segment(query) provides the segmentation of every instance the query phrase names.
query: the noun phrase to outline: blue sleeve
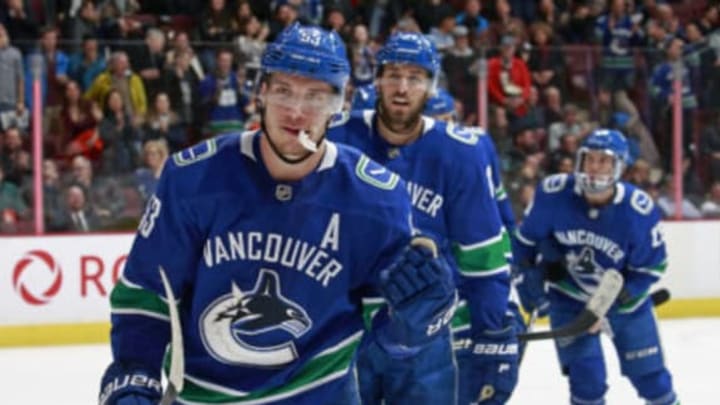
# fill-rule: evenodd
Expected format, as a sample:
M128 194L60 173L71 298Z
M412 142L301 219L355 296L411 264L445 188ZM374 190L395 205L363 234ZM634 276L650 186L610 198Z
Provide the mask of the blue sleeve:
M202 248L202 238L195 225L195 217L184 202L189 198L178 191L178 183L187 181L187 175L179 173L171 158L167 161L155 195L149 200L127 260L123 275L114 288L110 298L112 317L111 343L115 361L134 364L142 364L150 370L159 370L169 335L169 320L164 291L158 269L163 268L168 277L174 293L181 306L191 304L184 301L189 284L195 272L195 265L200 259Z
M64 53L57 51L56 58L55 74L59 76L62 75L68 75L70 61L68 56Z
M459 269L460 277L458 288L470 304L471 325L474 335L480 331L502 329L504 322L504 316L507 308L510 286L509 266L507 261L510 251L510 243L509 236L502 224L492 182L492 167L479 143L474 146L474 156L458 159L461 163L454 171L453 181L450 185L449 197L446 201L449 205L445 212L448 229L448 239L453 243L453 254Z
M647 207L649 211L644 214L633 211L636 221L632 228L633 232L629 252L627 265L624 271L625 282L624 287L630 298L639 298L649 291L651 285L656 282L664 275L667 265L666 245L663 238L660 220L661 216L658 209L646 193L636 190L635 194L639 196L633 200L645 201L640 208Z
M492 139L489 135L485 135L480 138L484 145L492 169L492 181L494 189L494 194L502 223L511 236L514 232L516 225L511 203L503 184L501 176L501 171L498 154Z
M538 184L532 201L526 210L522 222L516 231L513 240L513 252L514 262L521 266L534 264L538 249L539 244L546 239L552 237L552 228L553 216L556 211L556 207L553 207L552 195L563 190L567 185L569 177L563 173L545 178Z
M665 101L670 94L671 90L671 82L667 78L669 68L670 69L669 65L663 63L655 68L652 74L651 81L651 87L650 89L652 97L662 102Z

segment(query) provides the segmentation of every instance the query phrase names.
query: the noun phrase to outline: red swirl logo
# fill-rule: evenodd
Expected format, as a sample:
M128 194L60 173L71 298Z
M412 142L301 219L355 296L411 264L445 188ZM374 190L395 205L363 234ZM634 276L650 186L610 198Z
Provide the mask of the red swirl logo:
M54 259L48 252L41 250L33 250L26 253L24 257L16 263L13 273L13 285L16 291L26 303L33 305L45 305L57 294L60 289L62 282L62 273L61 269ZM52 279L49 286L43 291L38 291L37 282L29 282L28 276L23 276L30 273L35 274L43 270L48 271ZM33 289L27 285L32 284Z

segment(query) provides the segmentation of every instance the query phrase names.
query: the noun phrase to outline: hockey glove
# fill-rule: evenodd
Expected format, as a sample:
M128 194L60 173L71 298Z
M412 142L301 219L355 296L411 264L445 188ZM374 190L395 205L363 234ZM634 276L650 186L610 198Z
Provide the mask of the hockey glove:
M141 367L125 366L118 363L112 363L106 370L101 382L101 389L99 400L99 405L152 405L156 404L160 401L162 394L162 388L159 373L152 373Z
M473 404L484 405L501 405L506 403L510 397L518 381L519 354L518 333L524 332L524 324L522 318L514 304L510 304L510 310L505 319L505 326L502 330L490 331L484 331L474 336L471 365L471 382L471 392L475 392Z
M424 246L414 244L405 249L398 259L380 274L380 288L390 307L389 324L379 332L381 343L391 343L411 347L421 346L434 338L439 332L446 330L456 307L457 296L449 266L444 260L434 257L433 251Z
M538 317L543 317L547 315L549 310L549 302L545 286L545 281L546 273L544 268L530 267L522 267L516 269L516 276L514 282L517 291L522 305L526 312L531 312L536 309Z

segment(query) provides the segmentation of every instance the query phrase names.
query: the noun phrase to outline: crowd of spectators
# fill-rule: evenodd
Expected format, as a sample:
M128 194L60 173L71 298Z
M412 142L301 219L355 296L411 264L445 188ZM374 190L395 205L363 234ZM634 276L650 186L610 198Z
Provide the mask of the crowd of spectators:
M45 223L47 231L86 231L133 228L168 156L188 145L223 132L257 128L258 116L253 99L254 85L265 44L294 21L336 29L346 41L352 72L348 100L354 88L373 82L375 52L392 30L412 30L426 33L443 57L440 84L455 97L457 119L468 125L478 125L478 78L487 76L488 128L500 152L506 184L518 214L531 198L537 180L548 173L573 171L575 151L584 136L597 127L620 128L631 141L633 157L626 179L650 191L668 217L674 213L672 172L673 80L678 72L682 77L683 213L686 218L720 217L720 9L717 3L706 0L429 0L407 1L369 0L0 0L0 232L21 232L30 230L33 203L31 144L33 69L40 60L43 147L42 176Z

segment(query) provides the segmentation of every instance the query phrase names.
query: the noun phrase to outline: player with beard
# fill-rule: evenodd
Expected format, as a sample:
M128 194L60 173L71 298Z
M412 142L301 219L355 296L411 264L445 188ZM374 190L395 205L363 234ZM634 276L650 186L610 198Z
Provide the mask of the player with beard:
M451 264L462 300L452 324L467 355L460 371L467 394L459 396L461 405L479 401L483 404L501 404L507 401L517 381L517 334L521 327L521 320L508 301L510 287L509 268L506 257L510 250L508 233L502 224L494 196L491 178L491 165L475 131L422 116L426 102L435 93L439 66L438 57L430 42L420 34L399 32L390 37L377 55L376 87L378 99L377 110L365 110L337 117L328 132L329 139L354 146L406 179L414 210L414 217L420 230L433 236L446 260ZM401 362L392 359L370 337L361 348L357 361L361 395L364 404L458 404L456 368L447 362L453 358L451 338L447 329L447 339L435 341L410 360ZM366 312L369 316L383 305L381 300L367 300Z

